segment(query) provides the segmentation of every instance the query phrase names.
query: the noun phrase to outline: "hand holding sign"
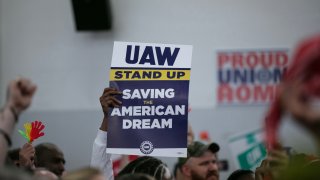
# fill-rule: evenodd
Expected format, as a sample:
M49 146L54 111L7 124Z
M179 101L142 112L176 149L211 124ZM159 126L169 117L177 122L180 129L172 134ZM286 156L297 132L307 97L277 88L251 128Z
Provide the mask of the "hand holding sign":
M123 93L114 88L112 88L108 87L110 88L105 88L103 93L101 97L100 98L100 102L104 113L106 113L108 112L108 108L113 107L119 107L121 105L121 101L120 101L113 96L115 95L119 95Z
M19 166L21 167L28 168L32 168L34 165L35 149L32 145L31 143L25 143L19 152Z
M100 99L105 116L102 124L99 130L105 130L108 126L108 133L107 152L118 154L163 156L182 157L187 157L186 137L181 134L187 134L188 106L188 98L192 50L192 46L184 45L125 42L115 42L110 72L110 86L117 88L106 89L104 94ZM122 97L117 96L119 93L117 89L122 92Z
M107 131L108 127L108 116L109 108L119 107L122 103L122 102L117 99L116 99L115 95L119 95L123 93L117 90L118 89L107 87L109 88L105 88L102 95L101 96L99 100L104 114L104 118L100 128L100 130Z

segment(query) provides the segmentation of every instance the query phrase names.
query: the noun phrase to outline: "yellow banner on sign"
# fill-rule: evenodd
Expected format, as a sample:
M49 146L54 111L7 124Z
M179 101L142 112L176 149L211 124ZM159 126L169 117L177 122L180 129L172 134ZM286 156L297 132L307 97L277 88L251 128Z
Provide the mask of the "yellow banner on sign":
M119 81L123 80L127 81L134 80L132 81L145 80L189 80L190 78L190 70L182 70L176 69L172 70L166 69L167 70L143 69L111 69L110 74L110 81Z

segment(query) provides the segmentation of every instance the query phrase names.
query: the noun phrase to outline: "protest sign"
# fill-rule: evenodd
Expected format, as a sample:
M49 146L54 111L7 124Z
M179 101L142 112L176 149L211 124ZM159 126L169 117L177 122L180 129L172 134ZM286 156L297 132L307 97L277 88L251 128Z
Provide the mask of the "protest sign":
M248 169L255 170L255 168L259 166L262 160L266 158L267 152L266 154L266 149L263 140L264 140L263 136L263 132L262 129L259 129L255 130L249 131L234 135L230 137L228 142L232 153L235 164L237 169Z
M115 97L122 101L122 105L118 108L113 108L110 112L109 116L107 149L108 153L120 154L143 155L161 156L184 157L187 155L187 129L188 107L188 97L192 50L192 46L185 45L159 44L124 42L115 42L110 73L110 87L113 87L124 93Z
M218 78L217 99L218 106L222 106L265 105L271 102L275 97L278 85L289 63L288 50L284 49L250 49L248 50L219 50L217 53L217 68L218 66L217 74Z

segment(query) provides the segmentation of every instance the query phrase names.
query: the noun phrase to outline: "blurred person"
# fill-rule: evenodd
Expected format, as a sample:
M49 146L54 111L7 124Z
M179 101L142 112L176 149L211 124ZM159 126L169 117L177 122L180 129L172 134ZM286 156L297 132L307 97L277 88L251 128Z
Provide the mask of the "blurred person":
M319 179L320 175L320 159L316 156L293 152L288 152L288 149L282 148L280 144L277 144L276 148L269 151L266 159L263 160L260 166L256 169L255 174L255 180L282 180L303 179L313 180Z
M183 165L178 163L180 162L177 162L174 166L173 171L174 179L177 180L183 180L183 176L181 170L181 166Z
M33 174L33 178L37 180L57 180L59 179L57 175L56 175L50 171L44 168L35 168Z
M278 144L275 144L274 148L269 150L267 153L267 157L262 161L260 166L256 168L255 173L255 179L258 180L263 180L267 179L268 180L279 179L280 176L288 166L290 162L290 157L294 154L290 152L288 148L286 148L282 147L280 143L276 143Z
M188 123L187 138L187 145L191 145L189 144L193 143L195 137L192 127L190 123ZM190 113L192 108L191 107L189 103L188 108L188 113Z
M35 167L34 163L35 157L35 149L32 145L31 143L25 143L21 149L20 148L19 155L19 167L21 167L27 169L33 170Z
M180 163L181 175L182 175L181 179L188 180L206 180L208 179L217 180L219 179L219 175L218 162L217 153L220 149L219 145L215 143L211 143L206 145L201 142L197 141L194 142L188 146L188 157L186 158L179 158L178 163L179 165Z
M160 160L156 158L149 156L142 156L144 157L140 157L133 161L128 164L124 169L119 172L118 176L120 177L127 174L141 173L145 174L150 175L154 178L158 180L168 180L172 178L171 175L171 174L167 166Z
M194 139L194 133L192 127L190 123L188 123L187 139L187 145L189 145L193 143Z
M3 166L6 156L8 149L12 144L10 136L12 133L16 123L17 123L20 114L30 106L34 95L36 91L36 86L29 80L24 78L20 78L10 82L8 86L6 103L1 110L0 115L0 167Z
M296 122L309 131L317 140L319 148L320 150L320 76L320 34L307 39L300 43L296 49L290 65L284 75L278 89L275 100L274 100L266 117L266 131L267 145L268 149L273 149L277 142L277 131L280 125L280 121L283 114L286 113L290 114Z
M19 164L19 154L20 148L14 148L16 149L9 150L7 154L7 158L8 160L5 165L12 165L12 164L17 167L21 166Z
M114 176L117 176L120 171L130 162L138 158L140 156L134 155L124 155L116 154L112 154L112 158L111 156L113 162L112 163Z
M114 88L105 88L103 93L101 97L100 96L100 101L104 115L103 120L99 129L96 137L94 141L93 146L91 160L91 166L101 169L107 180L113 180L114 178L112 167L111 154L106 153L107 147L107 139L108 119L109 107L118 107L121 105L121 101L120 101L113 96L117 95L121 95L122 93ZM120 170L119 177L126 174L139 173L144 173L149 175L153 177L158 180L162 180L171 179L171 174L169 170L165 164L160 160L155 158L149 157L141 157L131 162L121 171Z
M86 167L84 168L78 169L67 173L67 174L62 177L62 180L104 180L105 178L103 174L99 169L90 167Z
M65 161L63 152L54 144L50 143L40 143L42 144L38 144L35 148L36 156L35 166L37 167L41 167L45 168L50 171L57 175L60 178L65 170Z
M22 170L28 170L22 172L29 172L31 175L33 172L33 178L37 180L57 180L58 178L56 175L44 168L35 168L34 163L35 154L35 150L32 146L31 143L27 143L22 147L24 148L18 148L8 151L8 157L12 163L13 164L6 164L6 166L11 167L8 165L14 165L18 168L22 168ZM31 149L29 145L31 145ZM14 170L9 170L12 171Z
M7 157L9 160L10 161L5 164L8 165L13 165L17 167L22 168L29 171L33 171L35 168L34 162L35 156L35 150L31 143L25 143L22 148L18 148L8 151L8 153Z
M156 180L156 179L146 174L138 173L134 173L136 174L127 174L120 177L117 177L116 180Z
M177 180L183 180L183 176L181 172L181 168L182 164L178 163L176 163L173 170L174 178ZM188 124L187 139L187 145L189 145L193 143L194 141L194 135L191 124L189 122ZM189 108L189 113L191 110L191 108Z
M317 157L304 154L293 154L289 160L281 151L273 151L273 153L269 154L266 159L262 161L261 166L256 169L255 176L255 180L290 180L295 179L318 180L320 176L320 161Z
M255 180L254 173L253 171L249 170L248 170L241 169L237 170L231 173L227 180Z
M286 180L299 179L314 180L318 180L320 177L320 160L318 157L300 153L292 156L288 165L281 173L278 178L274 178L277 180Z
M296 49L290 65L284 75L278 89L275 100L272 104L266 117L266 133L267 147L270 153L271 152L277 151L278 142L277 136L282 116L286 113L291 115L293 120L302 127L306 129L315 139L320 151L320 35L316 35L306 39L299 44ZM310 179L309 175L318 173L315 171L308 173L312 168L320 169L320 167L314 167L314 165L307 169L303 168L306 163L298 162L292 162L290 161L285 168L280 168L269 163L266 163L264 169L268 169L268 173L275 179L286 179L290 176L282 176L286 175L299 173L299 176L295 176L295 178L299 177L299 179ZM267 158L272 159L280 158L275 156L269 154Z
M31 174L19 168L13 167L14 166L10 167L1 167L0 170L0 179L3 180L34 180L31 175Z

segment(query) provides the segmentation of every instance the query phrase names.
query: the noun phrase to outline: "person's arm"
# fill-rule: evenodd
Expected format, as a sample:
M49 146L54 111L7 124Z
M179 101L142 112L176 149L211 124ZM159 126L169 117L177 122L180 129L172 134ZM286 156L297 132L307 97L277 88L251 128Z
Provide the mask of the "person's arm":
M28 79L21 78L10 82L8 87L6 104L2 109L0 113L0 166L2 166L4 162L8 148L11 144L11 140L10 136L12 132L20 114L22 112L29 107L32 101L33 96L36 90L36 86Z
M35 148L33 147L31 143L27 142L29 143L25 143L19 152L19 166L26 169L30 169L31 170L35 168L34 163L35 152Z
M105 88L105 89L101 97L100 96L100 101L104 115L104 117L96 137L94 141L92 152L91 161L91 166L96 167L102 170L105 176L108 180L112 180L114 179L112 166L111 154L107 154L106 152L107 146L107 138L108 120L108 116L109 108L112 107L118 107L122 103L113 96L117 95L122 93L113 88Z

